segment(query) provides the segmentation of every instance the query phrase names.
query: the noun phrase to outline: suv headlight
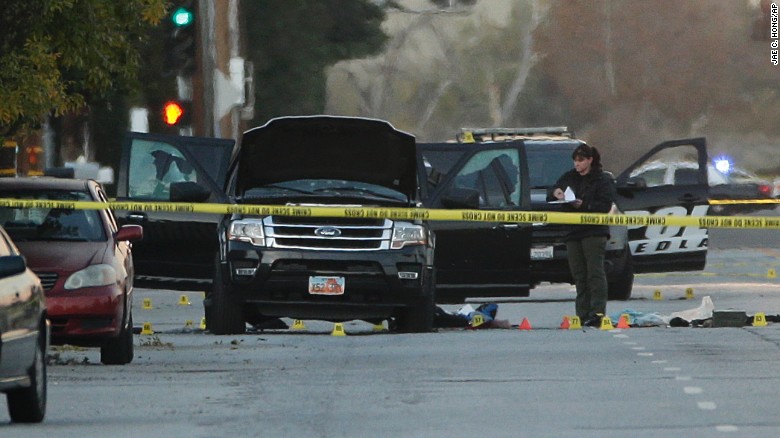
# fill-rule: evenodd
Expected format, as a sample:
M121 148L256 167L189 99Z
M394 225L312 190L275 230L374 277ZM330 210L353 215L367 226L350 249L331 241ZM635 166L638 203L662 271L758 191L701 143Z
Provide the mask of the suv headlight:
M115 284L117 281L117 275L115 270L111 265L103 264L98 264L89 266L70 275L63 286L67 290L73 290L87 287L104 286Z
M262 220L238 220L231 222L228 231L227 236L229 240L241 241L250 243L256 246L265 246L265 238Z
M391 244L391 249L400 249L408 245L425 245L427 242L427 235L425 227L405 222L396 222L393 229L393 234Z

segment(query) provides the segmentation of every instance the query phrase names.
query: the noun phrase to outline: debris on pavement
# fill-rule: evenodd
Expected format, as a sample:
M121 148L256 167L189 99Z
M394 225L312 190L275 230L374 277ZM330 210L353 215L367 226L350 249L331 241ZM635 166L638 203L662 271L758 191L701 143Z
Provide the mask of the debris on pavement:
M612 314L611 319L616 320L623 314L629 315L631 327L650 327L659 326L682 327L740 327L754 325L754 316L748 316L745 311L731 309L721 310L716 310L710 296L705 296L698 307L677 312L665 316L656 312L648 313L627 309ZM780 315L762 315L766 322L780 322Z
M486 303L480 305L475 309L470 304L466 304L459 309L456 313L451 313L437 306L435 310L434 319L434 327L439 328L471 328L475 329L494 328L511 328L511 324L505 320L497 320L498 305L494 303Z

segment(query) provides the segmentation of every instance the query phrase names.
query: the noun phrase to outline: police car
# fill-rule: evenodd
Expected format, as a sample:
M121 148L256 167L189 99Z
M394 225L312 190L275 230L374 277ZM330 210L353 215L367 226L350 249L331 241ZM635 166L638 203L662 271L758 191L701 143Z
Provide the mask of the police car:
M582 142L564 127L509 129L463 129L456 142L418 143L422 200L429 208L490 210L506 212L494 221L431 221L436 237L437 301L442 302L460 302L469 297L527 296L539 283L572 283L563 239L567 232L566 225L545 223L544 212L559 211L560 205L546 203L547 189L566 171L572 168L571 152ZM706 215L708 208L707 155L705 138L666 141L652 149L616 177L617 199L616 211L637 215ZM708 237L706 228L690 227L633 225L625 227L612 227L606 255L606 267L610 299L626 299L630 297L635 273L702 270L705 265ZM667 185L652 186L634 171L647 163L683 159L691 164L689 178ZM531 222L515 222L513 218Z

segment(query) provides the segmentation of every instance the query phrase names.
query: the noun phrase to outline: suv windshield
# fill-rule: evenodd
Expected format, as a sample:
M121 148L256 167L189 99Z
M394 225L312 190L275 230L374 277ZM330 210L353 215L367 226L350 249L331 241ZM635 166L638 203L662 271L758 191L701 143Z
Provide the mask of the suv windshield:
M106 234L97 210L80 210L53 208L18 208L2 207L0 211L0 222L14 241L29 241L33 240L48 241L106 241ZM0 197L6 198L69 201L93 201L88 193L82 192L60 191L27 191L25 192L0 192Z
M299 194L316 197L320 196L368 197L403 201L407 199L403 193L378 185L354 181L326 179L302 179L298 180L287 181L249 189L244 192L243 200L293 196Z

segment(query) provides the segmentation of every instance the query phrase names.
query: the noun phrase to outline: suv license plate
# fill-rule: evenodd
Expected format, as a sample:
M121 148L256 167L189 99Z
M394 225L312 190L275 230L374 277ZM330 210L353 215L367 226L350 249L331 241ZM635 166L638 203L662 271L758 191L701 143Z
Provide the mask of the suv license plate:
M319 276L310 276L308 289L310 294L327 295L343 295L345 288L345 277Z
M554 254L554 250L553 246L547 246L543 247L532 247L530 255L531 255L531 260L541 260L552 259Z

